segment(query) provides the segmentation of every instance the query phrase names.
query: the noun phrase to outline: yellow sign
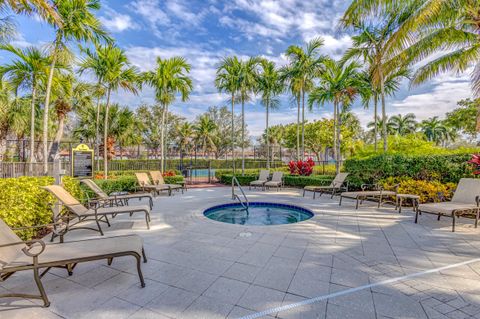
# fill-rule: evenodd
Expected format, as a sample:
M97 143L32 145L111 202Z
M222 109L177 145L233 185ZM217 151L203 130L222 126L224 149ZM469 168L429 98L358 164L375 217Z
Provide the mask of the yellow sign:
M87 146L89 145L82 144L77 145L79 146L74 147L71 151L72 176L75 177L84 178L93 177L94 171L93 173L94 163L94 151Z

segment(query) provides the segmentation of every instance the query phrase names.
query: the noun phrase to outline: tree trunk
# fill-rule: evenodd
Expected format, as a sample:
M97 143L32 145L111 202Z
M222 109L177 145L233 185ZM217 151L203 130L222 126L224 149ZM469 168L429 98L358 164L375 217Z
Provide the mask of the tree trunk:
M378 99L376 93L374 96L374 149L375 153L377 152L378 140L378 118Z
M301 158L303 161L305 154L305 126L304 128L305 120L305 92L306 91L302 90L302 132L301 141L302 145L301 150Z
M300 134L299 130L300 120L300 95L299 93L296 97L297 103L297 136L296 155L298 161L300 158Z
M480 145L480 104L478 104L477 109L476 126L476 130L477 134L476 139L477 137L477 145Z
M56 55L58 47L57 44L57 40L55 46L53 53L52 61L50 66L47 84L46 91L43 120L43 161L44 163L43 170L46 175L48 172L48 133L49 111L50 95L53 78L56 62Z
M30 150L29 154L30 172L31 174L33 171L34 154L35 150L35 116L36 114L35 109L36 87L36 80L34 76L32 88L31 109L30 130Z
M388 147L387 144L387 121L386 110L385 99L384 84L384 80L382 71L380 69L379 74L380 72L380 85L381 93L382 113L382 124L383 144L383 151L386 152Z
M97 103L96 108L97 112L96 113L96 117L95 136L95 147L94 147L97 158L96 162L97 170L98 171L100 171L100 149L99 151L100 143L99 135L100 115L100 95L97 99ZM97 83L100 84L100 82Z
M245 164L245 121L244 102L242 98L242 135L241 133L242 139L242 176L244 176Z
M53 142L49 152L49 160L53 162L54 158L57 153L59 149L60 143L63 136L65 119L65 115L63 114L59 114L58 124L58 128Z
M103 156L104 164L104 179L107 179L108 169L108 149L107 145L108 141L108 128L109 112L109 108L110 98L111 88L109 87L107 91L107 98L105 107L104 124L104 138L103 136L104 148Z
M335 162L336 170L338 173L339 169L338 163L337 148L337 142L338 144L337 135L337 131L338 121L337 114L338 104L335 100L334 105L334 129L333 148L333 155Z
M231 140L232 146L231 144L232 152L232 162L233 174L235 174L235 157L234 153L235 149L235 139L234 120L234 93L232 93L231 100Z
M168 105L163 105L162 119L161 134L161 143L160 147L161 163L161 172L163 173L165 169L165 142L166 138L165 134L166 132L165 128L166 124L166 118L168 110Z
M337 106L337 125L336 129L337 133L337 149L336 156L337 154L336 165L336 173L337 175L340 171L341 151L341 124L342 126L341 114L340 109L338 103Z
M266 168L269 169L270 167L270 159L269 161L270 155L269 157L270 151L269 132L269 102L267 98L266 105L266 144L267 148L266 157L267 161L266 164Z

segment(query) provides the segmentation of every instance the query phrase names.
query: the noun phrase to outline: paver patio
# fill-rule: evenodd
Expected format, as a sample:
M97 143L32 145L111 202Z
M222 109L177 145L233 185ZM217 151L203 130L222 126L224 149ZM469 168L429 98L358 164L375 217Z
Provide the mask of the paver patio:
M144 237L148 263L142 264L147 286L140 288L133 260L117 258L110 267L104 261L77 265L71 277L63 269L53 269L42 279L52 304L49 308L40 308L41 301L0 299L0 318L20 318L237 318L272 308L384 280L473 259L480 257L480 229L474 229L472 220L460 218L456 233L451 232L451 220L447 219L438 222L434 216L421 216L419 225L413 223L414 214L405 208L400 216L393 208L378 208L369 202L356 211L351 200L339 207L337 198L322 197L318 199L303 198L299 190L289 189L278 192L247 191L248 199L302 205L316 213L312 219L298 224L275 226L244 226L224 224L206 219L202 214L204 209L216 204L230 202L230 187L217 188L191 189L183 195L156 198L152 217L151 230L146 230L141 216L117 216L106 232L106 236L134 232ZM374 287L272 314L267 317L288 318L480 318L480 262ZM32 291L36 289L31 274L21 272L0 285L0 290ZM66 240L99 236L94 232L75 231L66 236Z

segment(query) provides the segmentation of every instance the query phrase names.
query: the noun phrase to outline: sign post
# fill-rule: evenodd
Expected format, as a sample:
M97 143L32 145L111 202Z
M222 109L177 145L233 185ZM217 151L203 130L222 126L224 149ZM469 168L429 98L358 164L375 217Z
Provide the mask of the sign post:
M71 163L72 167L71 171L72 177L85 178L92 178L94 174L93 167L94 169L94 151L84 144L80 144L72 149L71 152Z

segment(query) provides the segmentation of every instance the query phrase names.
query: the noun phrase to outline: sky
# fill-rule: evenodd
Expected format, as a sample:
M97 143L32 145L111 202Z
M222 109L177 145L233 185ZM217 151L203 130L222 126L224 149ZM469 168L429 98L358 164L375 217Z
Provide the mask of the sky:
M350 1L318 0L314 1L294 0L134 0L101 0L102 8L97 14L103 24L116 40L117 44L125 50L131 62L142 71L153 70L157 56L164 58L175 56L184 56L192 66L191 74L195 86L188 102L182 102L178 99L169 109L191 121L211 106L228 105L228 96L218 93L214 85L215 70L222 57L233 55L245 58L249 56L262 56L273 61L279 66L288 62L282 53L292 44L301 45L315 37L322 37L325 43L321 50L322 53L338 59L351 44L350 31L339 28L338 21ZM432 116L443 117L445 113L455 108L457 101L471 96L468 74L444 74L418 87L412 88L405 82L395 96L387 99L387 115L414 113L420 121ZM14 42L16 46L43 45L53 41L53 32L49 26L35 18L17 17L18 35ZM265 125L265 110L255 98L252 103L246 105L246 121L251 135L258 136L263 132ZM270 124L284 124L296 121L296 107L287 95L282 95L280 107L271 113ZM146 88L137 96L120 92L112 99L133 109L143 103L154 103L153 89ZM325 105L307 113L305 118L312 120L332 116L332 105ZM364 126L373 119L373 109L366 110L358 103L352 107ZM10 58L1 52L0 64ZM240 112L240 106L236 105L236 112Z

